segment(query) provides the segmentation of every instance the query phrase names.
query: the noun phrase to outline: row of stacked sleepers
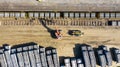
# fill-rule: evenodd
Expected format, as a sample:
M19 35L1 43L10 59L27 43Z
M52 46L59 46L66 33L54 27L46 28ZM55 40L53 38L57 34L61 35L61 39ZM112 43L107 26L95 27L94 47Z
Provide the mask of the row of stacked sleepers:
M44 50L46 49L37 45L33 45L18 47L13 48L7 45L6 45L2 47L1 46L0 53L0 65L1 65L0 67L60 67L60 65L58 61L58 58L57 53L55 48L50 48L52 49Z
M79 52L79 57L71 57L73 58L69 57L65 58L64 61L64 65L60 66L63 67L97 67L97 63L100 67L112 67L113 63L113 59L118 65L120 62L120 50L116 48L112 48L108 49L107 47L102 45L97 48L92 48L91 46L87 45L81 45L79 48L78 54Z
M72 57L74 58L67 57L62 60L64 60L62 64L59 63L59 60L57 54L57 50L55 48L49 47L51 48L46 48L39 46L38 45L34 43L31 44L27 43L29 44L24 44L17 46L10 47L9 45L3 45L0 49L0 67L96 67L98 63L98 65L102 66L100 67L112 66L113 59L114 60L118 63L120 63L120 50L115 48L114 49L110 49L113 51L108 50L106 46L99 46L98 48L94 49L90 46L86 45L81 45L79 49L81 50L78 51L80 56L78 57Z

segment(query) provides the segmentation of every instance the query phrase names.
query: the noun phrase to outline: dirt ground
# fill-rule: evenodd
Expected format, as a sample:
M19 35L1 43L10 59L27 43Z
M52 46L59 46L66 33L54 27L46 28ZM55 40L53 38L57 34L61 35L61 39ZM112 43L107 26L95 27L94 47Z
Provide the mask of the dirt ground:
M62 34L63 36L61 40L53 39L50 35L50 34L43 26L39 25L40 26L35 25L33 26L0 26L0 42L1 46L3 44L7 44L5 43L12 45L10 46L23 43L32 42L38 43L40 45L46 47L53 47L57 48L58 54L59 56L72 57L74 56L74 49L76 45L77 44L81 44L85 43L92 46L93 47L98 47L100 45L105 45L109 47L107 48L117 47L115 48L120 48L120 28L102 27L83 27L69 26L47 26L50 28L54 30L55 30L56 27L57 27L62 30ZM80 30L85 33L84 34L84 35L80 37L77 37L68 35L68 30Z

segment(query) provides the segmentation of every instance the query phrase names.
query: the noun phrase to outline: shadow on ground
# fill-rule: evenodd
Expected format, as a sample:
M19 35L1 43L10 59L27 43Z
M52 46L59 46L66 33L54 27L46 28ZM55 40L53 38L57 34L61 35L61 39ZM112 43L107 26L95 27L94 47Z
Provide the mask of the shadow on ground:
M27 42L29 43L24 43L12 46L12 48L17 48L21 47L30 46L37 45L37 43L33 42Z
M52 38L56 39L57 37L55 35L56 30L52 29L47 26L45 21L47 20L45 19L39 19L39 20L43 27L47 29L47 30L50 34Z

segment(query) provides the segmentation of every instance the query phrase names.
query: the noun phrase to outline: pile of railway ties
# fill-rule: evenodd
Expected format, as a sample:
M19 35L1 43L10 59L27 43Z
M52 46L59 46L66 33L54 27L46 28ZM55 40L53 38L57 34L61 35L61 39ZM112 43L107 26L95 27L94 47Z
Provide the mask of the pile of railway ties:
M80 57L71 57L73 58L68 57L64 58L62 63L59 62L59 57L57 55L57 51L56 49L51 47L47 48L42 47L38 45L35 43L28 43L24 44L18 45L11 47L10 46L6 44L1 47L0 50L0 67L96 67L97 64L101 66L101 67L112 66L113 59L116 63L120 63L120 50L116 48L111 48L109 51L106 46L99 46L98 48L94 49L90 46L88 45L81 45L79 49L81 50L78 51L80 55Z

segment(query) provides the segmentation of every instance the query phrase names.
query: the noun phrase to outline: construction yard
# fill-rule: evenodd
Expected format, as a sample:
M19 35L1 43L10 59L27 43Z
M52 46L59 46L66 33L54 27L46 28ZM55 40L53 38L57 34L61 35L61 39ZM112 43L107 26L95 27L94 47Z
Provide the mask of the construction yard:
M21 25L21 23L16 25L17 24L12 23L8 24L4 24L0 26L0 45L2 46L4 44L10 44L8 45L13 46L19 44L33 42L39 44L40 46L47 47L53 47L57 49L57 52L61 62L62 59L60 58L65 57L76 57L76 53L80 53L76 51L74 51L78 48L77 45L80 44L86 44L92 46L94 48L98 48L99 45L104 45L108 47L109 48L120 48L120 27L116 26L117 27L111 26L84 26L68 25L44 25L37 21L36 24L31 24ZM62 30L61 32L62 34L62 39L58 39L52 38L51 33L47 30L56 30L56 28ZM72 36L68 34L69 29L70 30L79 30L83 32L85 34L82 36ZM115 67L119 65L118 63L116 66L115 61L112 67Z
M1 46L3 44L7 44L5 43L12 45L10 46L14 45L28 42L33 42L37 43L42 46L47 47L49 46L57 48L58 54L60 56L70 56L70 57L74 56L73 49L75 46L75 44L81 43L79 44L85 43L93 46L94 47L98 47L98 45L105 45L111 48L111 47L115 47L120 48L120 28L118 27L86 27L70 26L57 26L58 28L62 30L62 34L63 36L61 40L55 39L51 37L49 32L48 32L46 28L45 28L41 25L27 25L29 26L25 25L27 26L0 26L0 42ZM79 37L68 35L68 30L82 30L80 31L84 32L84 35ZM55 28L55 26L47 26L50 28L54 30Z
M1 0L0 3L0 67L107 67L120 67L120 8L120 0L98 0L100 1L92 0ZM73 31L78 31L76 35L76 32Z

